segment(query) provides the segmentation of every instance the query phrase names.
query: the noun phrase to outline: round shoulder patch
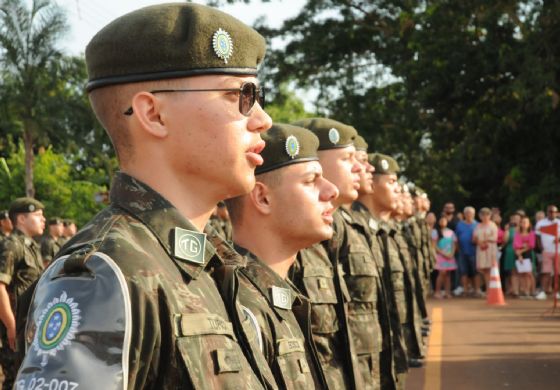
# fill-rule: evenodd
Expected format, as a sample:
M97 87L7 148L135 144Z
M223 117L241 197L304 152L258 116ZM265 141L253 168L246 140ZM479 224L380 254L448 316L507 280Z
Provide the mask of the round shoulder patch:
M336 145L340 140L340 135L337 129L333 128L332 127L329 131L328 135L329 139L332 143Z
M41 366L45 366L47 363L48 356L55 356L57 352L63 350L74 338L81 319L79 305L63 291L60 296L50 301L42 312L39 318L38 327L32 345L37 354L42 356Z
M381 162L381 166L383 170L388 170L389 166L389 164L387 160L383 159Z
M233 51L233 42L229 33L224 30L220 28L213 34L212 44L215 54L227 64L228 60L232 55Z
M300 149L300 145L298 140L295 136L291 135L286 139L285 146L285 148L288 155L293 159L299 154Z

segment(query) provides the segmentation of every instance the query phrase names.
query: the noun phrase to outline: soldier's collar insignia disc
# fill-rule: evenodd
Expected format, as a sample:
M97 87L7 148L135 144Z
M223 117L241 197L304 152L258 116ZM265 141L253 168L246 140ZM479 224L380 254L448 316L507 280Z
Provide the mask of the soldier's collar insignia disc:
M178 258L199 264L204 264L205 245L206 239L206 234L176 227L174 229L174 239L173 246L174 256Z
M288 155L293 159L299 154L300 150L300 145L298 140L295 136L291 135L286 139L285 146L285 148Z
M80 323L81 317L77 302L72 298L68 298L67 294L64 290L60 296L50 301L39 317L37 328L32 345L36 353L43 358L40 366L46 366L48 362L48 356L54 356L70 344L74 338Z
M333 128L332 127L329 131L328 135L329 139L332 143L336 145L340 140L340 135L337 129Z
M220 28L213 34L212 43L215 54L227 64L228 60L232 55L233 51L233 42L231 37L228 32Z
M282 309L291 310L292 306L292 301L291 290L275 286L271 287L272 292L273 304L274 306Z
M381 162L381 166L383 170L388 170L389 166L389 164L387 160L383 159Z
M368 224L371 229L375 231L379 230L378 229L378 223L374 219L370 218Z

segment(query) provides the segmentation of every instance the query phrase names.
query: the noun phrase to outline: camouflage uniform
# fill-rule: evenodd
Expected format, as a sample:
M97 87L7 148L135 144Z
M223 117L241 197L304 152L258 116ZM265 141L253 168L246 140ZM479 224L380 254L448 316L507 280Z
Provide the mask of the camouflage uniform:
M406 301L404 287L404 269L399 257L398 248L393 238L396 232L387 222L374 219L375 225L380 242L384 260L384 280L387 287L393 346L393 356L397 378L396 389L404 389L408 367L407 351L403 336L402 323L406 316Z
M60 240L54 238L50 235L45 235L41 240L41 253L43 260L44 264L49 264L54 258L62 246Z
M252 389L275 388L272 374L264 361L247 346L251 327L236 304L238 265L224 263L212 245L166 200L148 186L125 174L119 173L114 180L111 192L111 206L100 213L69 242L38 282L30 309L26 332L27 352L17 379L18 386L28 387L31 382L64 383L84 389L156 389L195 388Z
M10 298L14 316L16 316L19 297L24 293L27 288L37 280L44 269L39 246L32 238L26 236L16 228L10 236L0 240L0 282L5 284ZM0 362L5 377L3 385L4 389L11 389L17 369L16 364L16 354L9 348L6 331L5 327L0 322L0 333L2 348L0 352Z
M379 265L382 261L380 252L372 253L370 240L369 228L354 218L352 212L343 208L339 208L334 216L338 221L337 226L342 225L347 236L345 247L341 248L340 255L340 261L344 269L345 279L351 299L348 305L348 321L351 333L354 340L364 387L364 389L380 389L381 373L382 329L382 324L386 319L381 278L381 270Z
M311 335L311 326L310 319L311 309L309 301L295 289L289 281L283 279L254 255L245 249L236 246L236 250L247 257L247 266L240 271L239 301L242 306L247 308L254 314L261 336L258 340L262 351L271 369L280 388L287 389L319 389L326 388L326 384Z
M311 301L311 326L313 338L328 385L330 389L361 389L361 378L354 353L353 342L348 332L347 313L347 306L349 299L348 291L343 278L343 272L339 267L337 251L328 240L314 245L299 252L296 261L291 269L291 279L299 290L303 292Z
M415 265L403 232L403 227L401 223L393 222L396 233L394 238L398 247L400 258L402 262L404 270L404 280L406 304L406 318L401 319L404 339L406 344L409 358L418 358L423 356L423 344L421 326L422 319L415 295L416 288L416 284L414 276L414 271Z
M220 234L221 234L224 239L232 243L232 226L230 222L222 219L214 215L212 215L209 220L207 224L211 226Z
M428 316L424 290L425 290L425 284L422 276L423 274L420 268L424 266L424 259L421 247L421 243L417 243L414 235L415 219L413 217L402 223L402 230L404 239L406 240L413 263L413 273L415 284L415 297L418 307L420 315L422 319Z

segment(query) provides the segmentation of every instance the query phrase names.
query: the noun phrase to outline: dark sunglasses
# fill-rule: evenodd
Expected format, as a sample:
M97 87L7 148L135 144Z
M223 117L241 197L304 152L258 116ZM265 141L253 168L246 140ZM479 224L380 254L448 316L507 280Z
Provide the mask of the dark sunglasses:
M239 110L242 115L246 116L250 115L256 101L258 101L262 109L265 105L265 90L263 86L258 86L252 82L245 82L239 88L219 89L169 89L153 90L149 92L153 94L158 93L192 92L209 92L213 91L234 92L239 92ZM122 114L129 116L133 114L133 110L131 106Z

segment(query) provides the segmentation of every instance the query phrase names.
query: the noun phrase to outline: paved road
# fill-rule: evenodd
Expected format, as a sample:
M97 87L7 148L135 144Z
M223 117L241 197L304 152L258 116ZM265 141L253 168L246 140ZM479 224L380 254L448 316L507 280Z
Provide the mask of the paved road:
M425 368L412 370L407 381L407 390L559 390L560 386L560 309L553 315L544 313L552 307L552 301L516 300L508 300L507 305L502 307L487 306L485 300L458 298L449 300L432 300L429 305L434 321Z

